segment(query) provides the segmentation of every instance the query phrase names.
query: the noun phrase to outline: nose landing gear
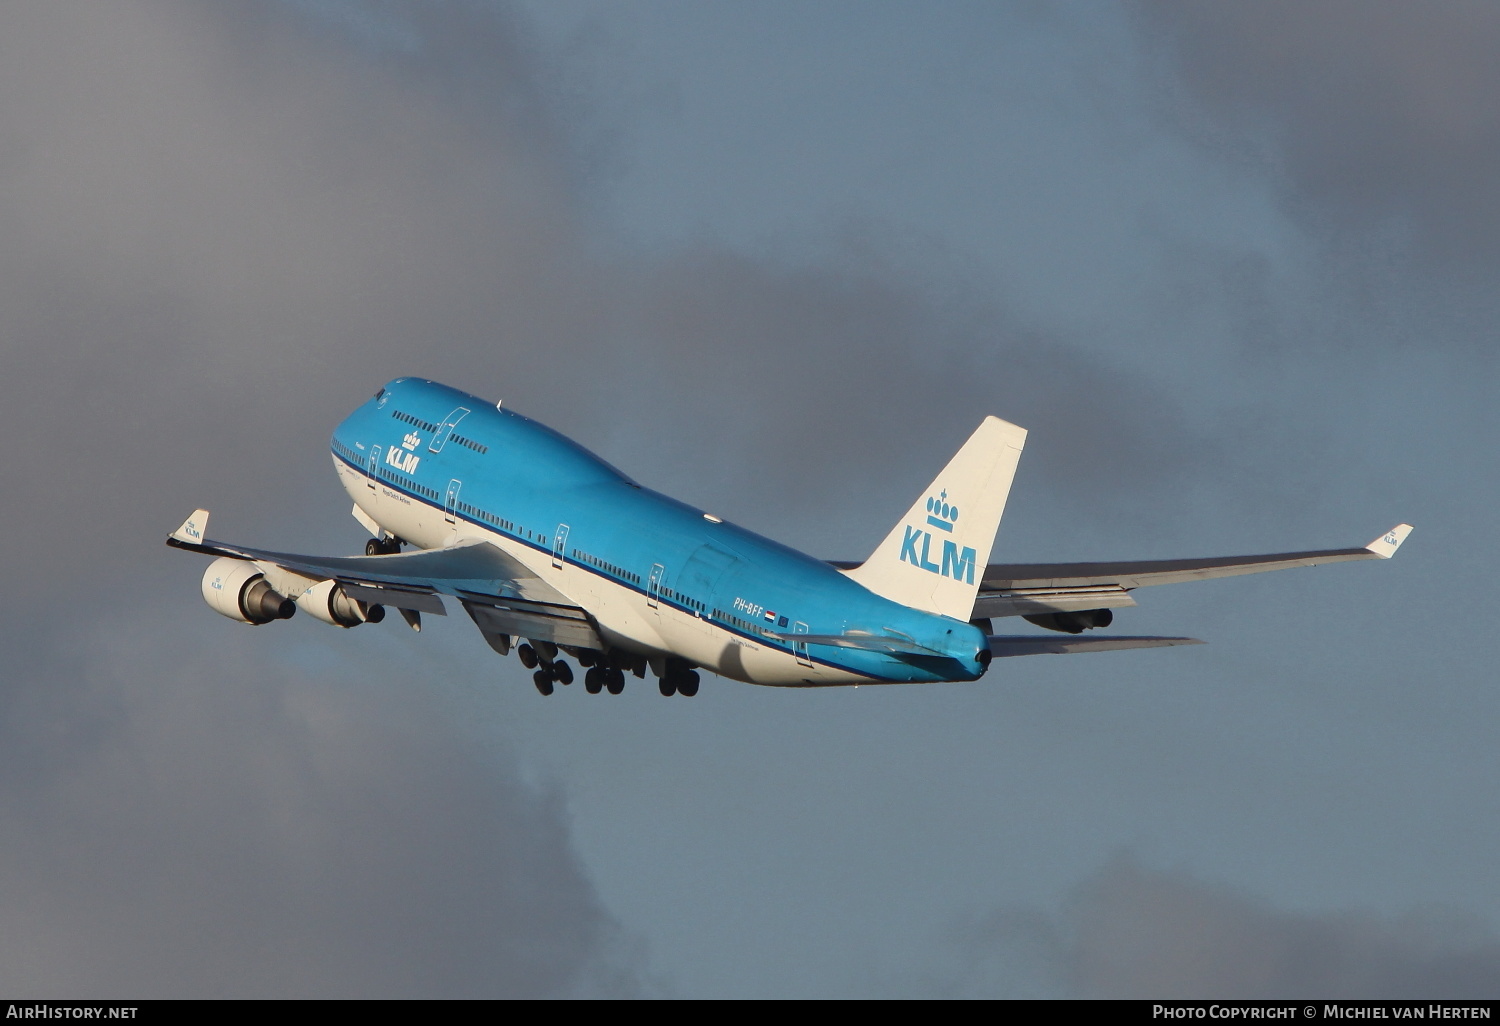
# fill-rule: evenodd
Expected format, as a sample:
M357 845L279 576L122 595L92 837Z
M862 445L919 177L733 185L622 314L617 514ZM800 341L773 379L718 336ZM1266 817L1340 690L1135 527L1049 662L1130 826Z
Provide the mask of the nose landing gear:
M379 555L389 555L399 553L404 543L399 537L393 536L379 538L372 538L367 541L366 548L366 555L374 556Z

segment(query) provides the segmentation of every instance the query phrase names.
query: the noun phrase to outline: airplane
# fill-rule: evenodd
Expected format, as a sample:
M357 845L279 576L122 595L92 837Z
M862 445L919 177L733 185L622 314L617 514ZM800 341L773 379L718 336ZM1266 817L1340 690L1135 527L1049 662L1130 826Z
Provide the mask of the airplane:
M338 425L330 439L333 464L358 521L371 535L364 556L299 556L209 540L207 510L197 509L167 540L171 546L216 557L203 576L202 593L209 607L232 620L257 625L291 617L299 609L327 624L345 628L382 621L388 606L419 632L422 614L447 615L446 601L457 602L500 656L515 650L543 696L576 679L566 654L585 669L585 691L620 694L629 676L655 675L662 696L698 694L700 669L747 683L790 687L974 681L985 674L994 658L1200 644L1187 637L1080 636L1111 624L1114 609L1136 605L1131 593L1140 587L1393 555L1413 528L1402 523L1364 547L1251 556L1088 564L987 564L1028 432L996 417L987 417L868 558L859 564L821 561L643 486L562 434L496 403L435 382L405 376L391 381ZM1019 616L1049 634L994 635L992 620Z

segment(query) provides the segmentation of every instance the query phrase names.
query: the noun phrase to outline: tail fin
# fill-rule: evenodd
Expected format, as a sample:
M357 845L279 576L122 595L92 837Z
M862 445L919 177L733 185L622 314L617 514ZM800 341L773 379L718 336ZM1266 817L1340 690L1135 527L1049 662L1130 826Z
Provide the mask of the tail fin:
M994 417L987 417L924 493L863 565L843 573L875 594L901 604L969 621L1027 434L1026 430Z

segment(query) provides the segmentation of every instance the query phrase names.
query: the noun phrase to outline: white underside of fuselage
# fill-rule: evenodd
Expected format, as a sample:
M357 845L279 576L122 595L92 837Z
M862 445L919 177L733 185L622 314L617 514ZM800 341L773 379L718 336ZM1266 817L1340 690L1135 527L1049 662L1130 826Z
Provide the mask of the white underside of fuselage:
M720 675L750 683L784 686L818 686L882 682L874 678L818 663L805 663L784 648L760 644L719 627L692 612L676 608L663 601L653 606L645 595L566 558L557 567L551 553L457 516L451 522L440 508L375 481L335 456L333 461L342 486L358 506L383 529L422 549L434 549L475 540L495 545L590 614L607 645L645 656L675 656Z

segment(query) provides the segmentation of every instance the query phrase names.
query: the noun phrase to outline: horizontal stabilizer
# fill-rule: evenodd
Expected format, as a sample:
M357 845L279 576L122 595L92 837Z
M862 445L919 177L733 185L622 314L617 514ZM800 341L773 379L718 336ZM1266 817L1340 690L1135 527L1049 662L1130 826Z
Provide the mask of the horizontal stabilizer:
M1202 640L1184 637L1151 637L1147 636L1055 637L1026 635L1022 636L992 636L988 638L992 655L997 658L1038 654L1065 654L1202 644Z

